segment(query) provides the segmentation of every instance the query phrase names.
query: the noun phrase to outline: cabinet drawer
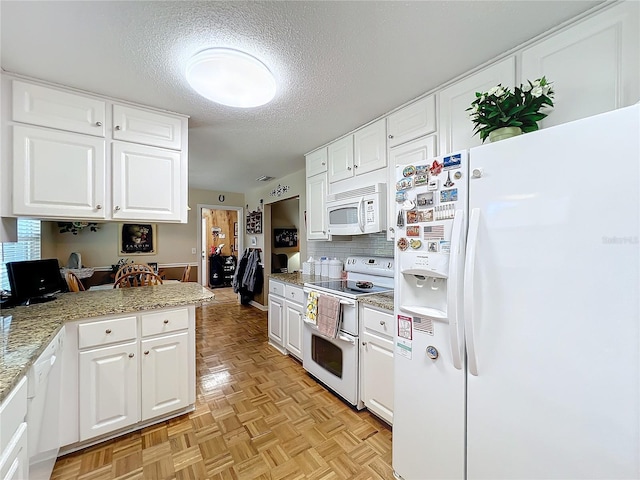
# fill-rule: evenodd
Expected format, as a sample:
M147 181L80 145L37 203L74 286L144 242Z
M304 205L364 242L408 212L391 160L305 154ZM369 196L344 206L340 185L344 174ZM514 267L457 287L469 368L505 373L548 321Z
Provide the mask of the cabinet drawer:
M14 121L102 137L105 137L105 119L106 103L103 101L38 85L30 84L13 80L13 117Z
M285 292L285 288L284 284L276 281L270 280L269 283L269 293L280 296L284 296Z
M394 337L394 327L393 316L394 315L365 307L363 309L364 332L376 332L386 336Z
M302 288L287 284L285 287L285 295L286 299L291 301L296 302L301 304L304 303L304 293Z
M126 317L95 322L86 323L78 325L78 347L81 349L99 345L103 345L120 342L136 338L136 316Z
M187 329L189 325L189 317L187 309L179 309L145 314L141 315L142 325L142 336L148 336L180 330Z
M113 105L113 121L114 125L113 134L113 139L167 148L177 150L181 149L182 120L177 117L162 114L131 107L119 105Z
M0 406L0 455L1 455L25 418L27 409L27 384L26 377L23 377L5 399Z

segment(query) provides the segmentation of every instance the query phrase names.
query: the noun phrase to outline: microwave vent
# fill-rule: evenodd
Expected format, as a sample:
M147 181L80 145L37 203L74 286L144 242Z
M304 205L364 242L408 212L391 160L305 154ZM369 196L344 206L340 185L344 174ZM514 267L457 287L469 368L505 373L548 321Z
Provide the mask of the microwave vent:
M351 190L328 195L327 197L327 201L337 201L350 198L363 196L374 193L380 192L382 185L380 184L374 184L370 185L356 189Z

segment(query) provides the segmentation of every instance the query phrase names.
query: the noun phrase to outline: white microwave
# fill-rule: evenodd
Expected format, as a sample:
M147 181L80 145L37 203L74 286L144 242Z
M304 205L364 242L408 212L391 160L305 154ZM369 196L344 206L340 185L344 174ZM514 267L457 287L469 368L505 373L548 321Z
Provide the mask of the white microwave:
M369 186L334 194L328 195L326 208L328 223L328 230L330 235L353 235L374 233L386 230L386 216L385 184L379 183Z

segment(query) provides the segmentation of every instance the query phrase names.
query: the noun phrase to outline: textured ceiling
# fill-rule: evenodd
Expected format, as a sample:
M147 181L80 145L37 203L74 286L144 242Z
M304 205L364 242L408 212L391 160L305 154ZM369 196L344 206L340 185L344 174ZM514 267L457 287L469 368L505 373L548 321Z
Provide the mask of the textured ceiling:
M195 188L243 192L258 186L254 179L262 175L280 177L305 166L303 154L379 116L601 2L574 1L438 1L408 2L346 1L202 2L180 1L5 1L0 2L1 38L1 65L4 70L189 115L190 185ZM249 109L235 109L210 102L190 91L183 74L189 56L211 46L225 46L243 50L261 59L273 72L279 85L275 100L266 106Z

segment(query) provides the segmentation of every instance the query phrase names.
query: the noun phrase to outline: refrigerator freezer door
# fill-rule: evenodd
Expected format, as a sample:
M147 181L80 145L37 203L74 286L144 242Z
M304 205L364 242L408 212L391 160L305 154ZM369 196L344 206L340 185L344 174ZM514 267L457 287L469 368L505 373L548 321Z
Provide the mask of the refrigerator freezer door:
M480 209L476 245L467 244L467 252L475 250L473 325L477 375L467 375L467 479L530 479L637 478L640 472L639 242L639 105L470 150L470 169L482 168L482 176L470 180L469 210Z

